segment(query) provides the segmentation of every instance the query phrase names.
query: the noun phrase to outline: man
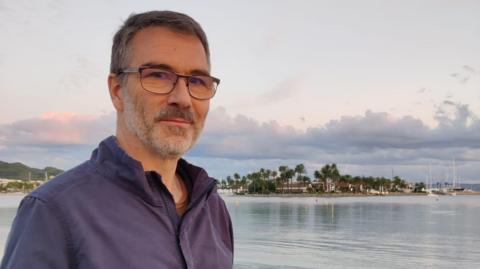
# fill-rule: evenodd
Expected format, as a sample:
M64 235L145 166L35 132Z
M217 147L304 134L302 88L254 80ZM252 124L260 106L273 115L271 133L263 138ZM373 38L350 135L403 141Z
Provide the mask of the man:
M233 238L231 221L225 205L215 190L216 182L201 168L192 165L180 158L194 143L202 130L209 107L209 101L215 93L219 80L210 75L209 49L206 37L199 24L186 15L167 11L155 11L130 16L114 37L108 86L112 102L117 112L117 124L116 135L103 140L88 161L50 181L26 196L20 205L10 233L1 268L65 269L70 268L86 269L151 268L231 268L233 263Z

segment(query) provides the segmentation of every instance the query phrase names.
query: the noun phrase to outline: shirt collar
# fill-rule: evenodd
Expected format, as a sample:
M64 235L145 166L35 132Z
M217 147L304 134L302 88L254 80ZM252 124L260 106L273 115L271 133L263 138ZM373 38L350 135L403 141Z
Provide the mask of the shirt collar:
M133 189L149 203L155 205L159 205L163 203L162 199L157 188L150 182L152 178L157 178L161 181L161 174L156 177L147 177L141 163L130 156L119 146L118 141L115 136L110 136L102 141L92 154L91 160L99 169L97 170L105 172L109 178L118 179L121 184ZM189 163L185 159L180 159L177 165L177 173L183 177L187 184L191 184L189 188L191 200L198 199L215 180L209 177L205 170Z

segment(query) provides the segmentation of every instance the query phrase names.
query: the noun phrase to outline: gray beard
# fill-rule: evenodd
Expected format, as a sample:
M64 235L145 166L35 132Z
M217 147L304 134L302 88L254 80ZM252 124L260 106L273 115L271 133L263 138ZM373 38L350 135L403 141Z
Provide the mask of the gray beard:
M127 129L135 135L147 149L155 153L160 159L177 159L184 155L194 144L200 131L194 128L193 133L184 128L172 126L155 126L155 122L160 118L174 114L182 114L182 112L178 112L179 108L175 107L168 107L163 109L158 113L153 122L148 122L145 112L144 106L135 106L128 96L125 100L125 108L123 113L125 122Z

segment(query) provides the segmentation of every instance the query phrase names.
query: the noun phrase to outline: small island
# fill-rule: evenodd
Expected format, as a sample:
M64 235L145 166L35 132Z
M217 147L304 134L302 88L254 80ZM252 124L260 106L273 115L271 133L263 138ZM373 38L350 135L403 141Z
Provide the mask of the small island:
M285 165L279 166L278 170L264 169L243 175L236 173L221 180L218 185L219 192L224 194L266 196L360 196L383 195L445 195L468 194L479 194L477 192L445 182L436 182L428 186L423 182L410 182L397 176L392 176L392 178L365 176L354 176L341 174L336 164L332 163L324 166L319 170L314 171L313 176L313 180L308 176L304 164L299 164L292 168Z

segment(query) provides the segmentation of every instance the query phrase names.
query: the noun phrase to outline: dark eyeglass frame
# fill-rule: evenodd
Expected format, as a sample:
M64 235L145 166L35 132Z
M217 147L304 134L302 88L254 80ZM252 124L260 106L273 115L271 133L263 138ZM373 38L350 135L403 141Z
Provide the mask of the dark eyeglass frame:
M185 78L189 94L193 98L199 100L208 100L214 97L216 93L218 86L220 83L220 79L209 75L183 75L169 70L165 70L164 66L156 66L152 65L152 66L128 67L120 70L116 73L117 75L128 74L133 74L138 73L139 75L140 83L145 91L155 94L165 95L169 94L173 91L175 87L178 82L179 78ZM171 89L167 92L163 93L153 92L147 89L143 86L142 79L142 71L147 69L157 69L167 73L173 74L176 78L173 84ZM208 77L212 79L213 83L212 95L207 98L200 98L193 95L190 88L189 83L189 79L193 77Z

